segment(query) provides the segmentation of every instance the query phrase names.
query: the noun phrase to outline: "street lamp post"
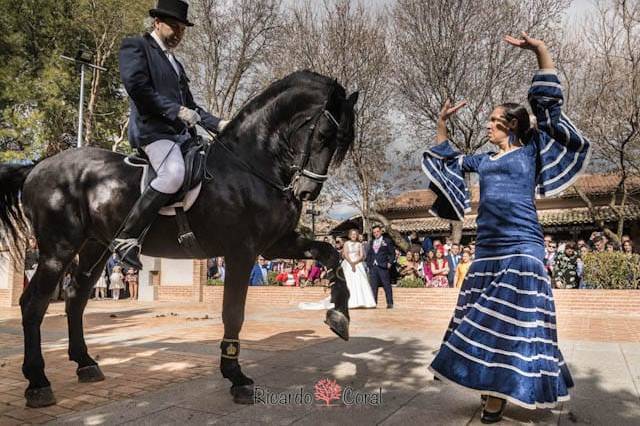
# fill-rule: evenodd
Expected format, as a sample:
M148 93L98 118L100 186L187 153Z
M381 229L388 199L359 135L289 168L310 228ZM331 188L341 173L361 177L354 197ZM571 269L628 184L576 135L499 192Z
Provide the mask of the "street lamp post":
M89 50L83 47L80 47L75 58L72 58L67 56L61 55L61 58L75 63L80 66L80 93L78 121L77 147L82 147L83 120L84 98L85 66L103 71L107 71L107 69L91 63L94 54Z
M307 214L311 216L312 226L312 234L315 239L315 217L321 215L320 211L316 210L315 209L315 205L312 201L311 206L311 208L306 210L306 214Z

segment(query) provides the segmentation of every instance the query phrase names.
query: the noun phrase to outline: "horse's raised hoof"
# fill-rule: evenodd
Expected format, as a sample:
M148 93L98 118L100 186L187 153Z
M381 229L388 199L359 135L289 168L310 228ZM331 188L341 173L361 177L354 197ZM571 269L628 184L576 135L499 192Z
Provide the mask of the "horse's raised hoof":
M349 319L342 313L334 309L329 309L326 314L325 324L327 324L334 333L347 342L349 339Z
M231 387L230 392L233 397L234 403L239 404L255 404L254 389L254 384L249 385L235 385Z
M97 382L105 380L105 377L100 369L98 365L91 365L83 367L77 369L78 382L83 383L88 383Z
M56 399L52 390L50 386L41 388L27 389L25 392L26 406L30 408L39 408L54 405L57 403Z

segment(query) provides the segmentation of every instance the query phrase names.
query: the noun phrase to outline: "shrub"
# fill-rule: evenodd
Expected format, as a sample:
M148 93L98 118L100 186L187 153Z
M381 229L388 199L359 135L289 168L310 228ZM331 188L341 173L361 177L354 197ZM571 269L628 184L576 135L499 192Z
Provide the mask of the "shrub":
M274 271L269 271L267 274L267 285L270 286L280 286L281 284L280 282L276 280L278 273Z
M224 281L219 279L213 279L209 278L207 281L207 285L210 286L224 286Z
M584 257L584 275L583 279L587 288L608 289L640 289L640 255L635 254L629 255L619 252L605 252L601 253L590 253Z
M423 288L425 287L425 283L423 279L418 277L410 276L408 276L403 278L398 281L398 285L399 287L408 288Z

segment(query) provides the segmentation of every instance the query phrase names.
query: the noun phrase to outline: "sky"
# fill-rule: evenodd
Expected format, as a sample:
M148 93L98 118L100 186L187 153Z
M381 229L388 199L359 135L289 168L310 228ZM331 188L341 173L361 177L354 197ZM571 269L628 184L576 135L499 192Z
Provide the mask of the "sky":
M575 23L587 17L594 12L596 8L595 4L595 0L573 0L566 12L565 21L567 25L575 25ZM334 219L343 220L347 219L359 213L357 209L349 205L344 204L335 206L329 212L329 216ZM365 0L365 3L379 7L392 6L395 2L395 0ZM297 0L289 0L292 4ZM418 166L419 161L416 161L416 169ZM419 181L418 185L424 183ZM419 189L418 187L410 189Z

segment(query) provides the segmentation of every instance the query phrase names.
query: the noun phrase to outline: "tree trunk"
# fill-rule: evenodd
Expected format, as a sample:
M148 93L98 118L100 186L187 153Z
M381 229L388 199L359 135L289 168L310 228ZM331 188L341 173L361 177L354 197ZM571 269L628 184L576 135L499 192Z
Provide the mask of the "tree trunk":
M94 68L89 99L86 110L85 119L85 128L84 141L83 145L87 146L91 145L91 140L93 137L93 122L98 93L98 89L100 77L100 71Z

